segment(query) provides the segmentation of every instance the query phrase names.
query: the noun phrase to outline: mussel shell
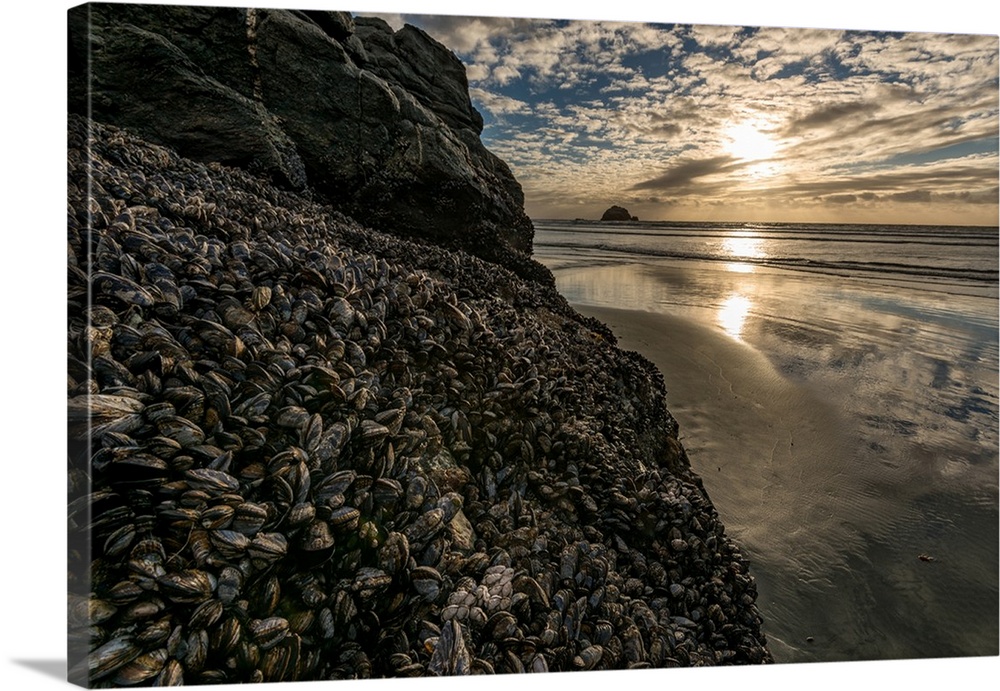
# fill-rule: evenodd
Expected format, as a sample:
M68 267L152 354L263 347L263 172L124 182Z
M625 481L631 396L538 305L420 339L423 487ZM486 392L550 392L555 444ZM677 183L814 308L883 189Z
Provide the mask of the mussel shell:
M268 617L270 618L254 620L250 622L249 630L255 641L262 651L267 650L275 646L285 639L289 632L290 628L288 620L282 617Z
M168 654L165 648L158 648L142 655L118 670L113 679L113 683L123 686L128 686L140 684L159 675L167 661Z
M200 603L211 597L216 585L216 578L204 571L193 569L166 573L156 580L162 594L173 602L188 604Z
M142 650L130 636L123 636L109 641L100 646L88 655L87 661L90 680L95 681L110 675L142 655Z
M303 534L300 545L302 549L308 552L320 552L332 549L335 541L333 535L327 522L320 520L314 520L308 525Z

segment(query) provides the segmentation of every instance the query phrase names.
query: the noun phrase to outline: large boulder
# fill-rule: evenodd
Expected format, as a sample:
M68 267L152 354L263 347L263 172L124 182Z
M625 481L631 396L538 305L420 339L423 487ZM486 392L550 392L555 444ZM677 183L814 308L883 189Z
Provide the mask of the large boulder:
M464 66L451 51L412 25L395 32L384 21L337 12L106 4L97 2L71 12L69 109L129 130L195 160L241 166L291 190L305 191L370 227L466 250L537 280L551 281L551 274L530 259L534 229L523 208L523 192L507 165L481 143L482 118L471 104Z

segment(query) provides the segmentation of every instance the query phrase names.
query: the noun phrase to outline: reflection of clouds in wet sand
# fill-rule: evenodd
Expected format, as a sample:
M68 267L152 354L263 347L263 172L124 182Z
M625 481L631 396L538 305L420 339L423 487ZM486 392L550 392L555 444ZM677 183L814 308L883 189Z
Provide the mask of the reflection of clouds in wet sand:
M831 599L831 589L862 595L866 585L848 566L847 557L863 551L863 540L856 530L845 530L840 514L846 504L854 514L873 515L881 505L879 498L853 496L845 487L856 451L852 440L844 436L840 411L801 384L781 376L761 353L746 345L739 337L726 338L715 327L665 315L588 307L578 309L609 324L624 347L638 349L663 371L668 390L668 407L680 424L681 438L694 466L730 532L748 552L760 594L759 604L765 616L765 632L779 661L815 659L801 642L818 630L834 631L844 646L855 625L845 613L852 606L820 607Z
M995 654L997 621L983 615L997 605L997 359L996 300L836 277L815 276L753 264L753 273L738 273L725 263L658 262L556 273L561 292L580 309L610 324L624 347L639 349L659 366L668 385L668 407L681 424L682 441L726 525L750 555L773 654L781 661ZM926 552L936 556L933 582L915 555ZM632 310L607 310L579 305L627 306ZM802 644L806 636L815 636L815 644Z
M833 347L837 341L836 334L828 330L809 323L797 322L787 318L782 319L769 319L761 322L761 334L770 335L797 346L813 348Z

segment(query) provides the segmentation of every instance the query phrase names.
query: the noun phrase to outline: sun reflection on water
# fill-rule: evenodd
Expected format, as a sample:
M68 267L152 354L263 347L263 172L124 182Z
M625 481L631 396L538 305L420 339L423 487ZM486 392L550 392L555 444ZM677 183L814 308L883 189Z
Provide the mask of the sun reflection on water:
M723 250L738 259L756 259L763 258L767 256L762 247L763 242L761 238L755 236L752 232L746 231L738 231L723 240Z
M752 301L743 295L733 294L721 304L717 316L717 320L725 332L734 338L741 339L743 327L752 305Z

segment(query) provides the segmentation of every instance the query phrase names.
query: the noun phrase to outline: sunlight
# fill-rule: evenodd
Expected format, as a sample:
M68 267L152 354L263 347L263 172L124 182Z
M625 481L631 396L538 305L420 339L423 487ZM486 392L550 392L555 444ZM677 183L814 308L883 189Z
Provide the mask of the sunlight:
M723 130L723 134L728 140L724 145L727 152L739 159L745 161L756 161L770 159L777 152L778 144L773 138L761 130L757 121L748 120L737 124L732 124Z
M717 318L719 323L725 332L734 338L740 339L745 321L749 313L752 303L747 297L735 293L725 300L720 307Z
M753 118L730 124L722 130L723 147L726 152L742 163L749 164L745 168L745 174L751 178L769 177L777 174L779 167L773 159L779 148L779 144L766 130L766 124L761 118Z
M739 231L723 240L723 250L737 259L759 259L767 256L762 247L762 240L754 235L745 231Z

